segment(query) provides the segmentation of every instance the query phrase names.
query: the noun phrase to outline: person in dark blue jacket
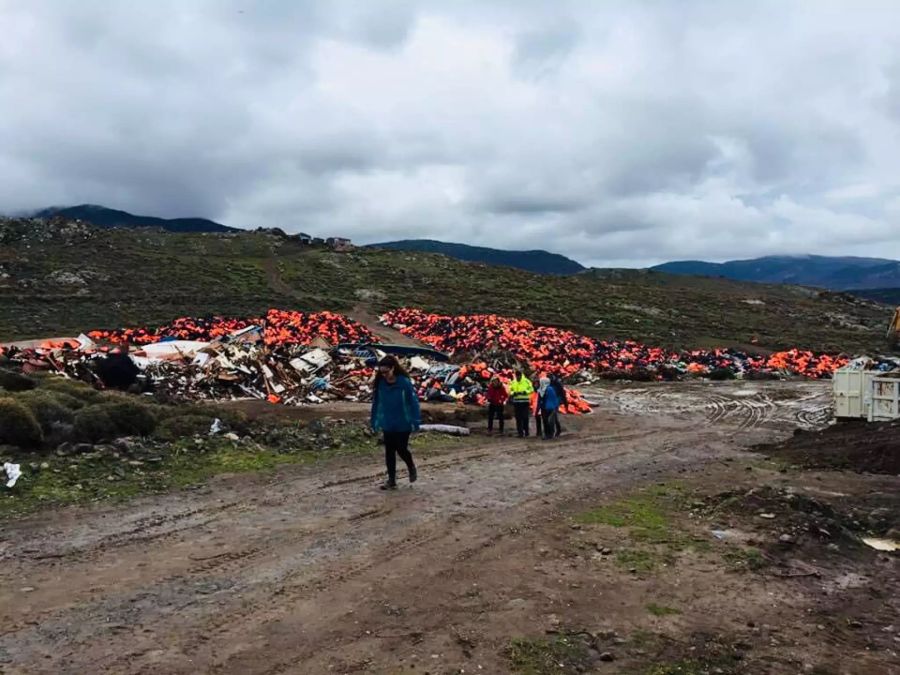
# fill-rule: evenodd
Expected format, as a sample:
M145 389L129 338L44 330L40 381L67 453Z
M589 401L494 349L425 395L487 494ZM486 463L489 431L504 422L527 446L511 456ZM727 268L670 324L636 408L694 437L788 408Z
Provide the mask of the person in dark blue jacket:
M539 402L541 415L543 419L544 440L550 440L554 438L556 429L558 410L560 403L558 396L555 390L552 386L549 378L544 377L540 379L539 393Z
M394 356L388 355L379 362L373 389L373 398L371 412L371 426L373 430L383 432L385 444L385 454L388 479L380 488L384 490L396 489L396 455L400 456L407 466L410 483L417 481L417 470L408 446L411 433L418 430L421 423L421 416L417 394L409 376Z

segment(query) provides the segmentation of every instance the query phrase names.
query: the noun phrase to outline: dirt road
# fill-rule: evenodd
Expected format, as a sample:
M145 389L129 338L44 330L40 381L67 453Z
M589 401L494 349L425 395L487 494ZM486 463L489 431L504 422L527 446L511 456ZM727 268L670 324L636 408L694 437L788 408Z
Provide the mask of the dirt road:
M825 399L822 385L721 385L701 393L685 388L675 404L663 404L657 392L617 389L595 390L603 405L594 416L566 420L570 432L557 442L474 436L467 446L421 458L420 483L388 494L374 490L382 465L376 456L311 468L289 467L275 474L225 477L201 489L137 500L125 506L46 513L6 525L0 535L0 672L21 673L408 673L510 672L506 647L512 637L543 634L546 626L573 623L627 631L638 625L625 606L633 591L610 578L603 582L566 554L549 564L545 547L555 548L568 534L568 515L583 504L671 478L728 470L732 461L746 459L746 444L780 438L791 425L781 412L790 408L790 419L817 420ZM699 615L696 624L714 629L721 619ZM750 588L746 581L733 583L729 594Z

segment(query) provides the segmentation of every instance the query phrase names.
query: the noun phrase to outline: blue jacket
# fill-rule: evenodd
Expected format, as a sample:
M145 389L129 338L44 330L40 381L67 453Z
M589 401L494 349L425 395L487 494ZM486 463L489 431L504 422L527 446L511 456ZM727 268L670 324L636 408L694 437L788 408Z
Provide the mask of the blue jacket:
M398 376L394 383L390 384L382 378L377 384L373 393L370 424L373 429L391 432L410 432L418 430L421 423L420 409L417 394L410 380L403 376Z
M541 399L541 408L545 410L556 410L559 408L560 404L559 398L556 392L552 386L549 386Z

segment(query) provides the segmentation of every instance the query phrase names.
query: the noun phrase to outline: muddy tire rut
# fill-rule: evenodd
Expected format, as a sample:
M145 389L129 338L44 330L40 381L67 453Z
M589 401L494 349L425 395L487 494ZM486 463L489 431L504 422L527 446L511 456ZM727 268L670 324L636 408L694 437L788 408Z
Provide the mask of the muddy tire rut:
M274 475L224 477L200 489L139 499L127 505L48 512L4 526L0 556L0 672L229 673L334 672L350 672L354 663L377 673L384 664L364 660L368 648L390 654L392 644L407 645L425 630L461 620L459 592L478 581L461 577L458 565L534 528L559 519L563 504L702 465L711 460L742 455L732 435L744 425L776 439L782 431L760 428L772 417L767 400L759 399L745 415L709 415L703 406L638 415L603 412L567 423L574 431L555 442L474 436L465 449L441 452L420 461L420 483L386 494L374 488L383 468L379 457L371 456L314 467L285 469ZM377 604L392 598L417 606L414 616L394 616L386 624Z

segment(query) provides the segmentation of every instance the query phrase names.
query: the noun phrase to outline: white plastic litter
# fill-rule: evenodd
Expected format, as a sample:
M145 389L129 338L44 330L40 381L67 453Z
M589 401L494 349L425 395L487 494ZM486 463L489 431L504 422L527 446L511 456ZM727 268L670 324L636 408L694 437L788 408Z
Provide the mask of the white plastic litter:
M219 418L215 418L211 426L209 431L209 435L215 435L222 432L223 428L222 422Z
M292 367L299 372L309 374L313 373L321 368L331 362L331 358L327 351L318 348L310 351L294 359L289 362Z
M888 539L872 538L863 538L863 542L868 546L878 551L891 552L900 550L900 542Z
M3 468L8 478L5 487L10 488L14 487L17 481L22 475L19 464L4 463Z
M144 345L140 348L150 360L157 360L178 359L188 357L193 358L195 354L201 350L209 347L211 343L202 341L174 340L170 341L155 343Z
M469 436L471 432L468 428L459 426L439 424L426 424L420 426L419 430L423 432L430 432L443 433L456 436Z
M409 362L410 369L414 371L427 371L430 367L430 363L421 357L417 356L413 356Z

